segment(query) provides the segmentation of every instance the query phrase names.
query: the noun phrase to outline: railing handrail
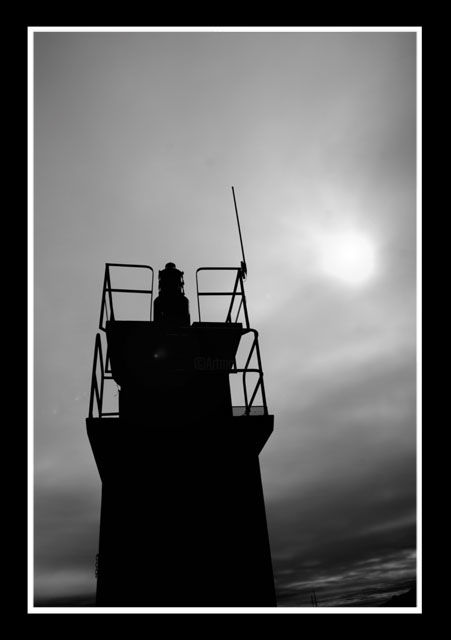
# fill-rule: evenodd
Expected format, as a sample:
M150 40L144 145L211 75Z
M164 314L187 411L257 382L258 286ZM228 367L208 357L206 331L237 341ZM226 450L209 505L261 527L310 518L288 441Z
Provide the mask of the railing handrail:
M95 344L92 371L91 384L89 408L89 418L93 418L94 401L94 397L97 401L97 406L99 417L101 416L103 397L103 391L102 384L99 392L97 377L97 363L100 358L101 375L102 381L104 372L102 355L100 334L97 332L95 339Z
M199 323L201 321L200 296L230 296L231 300L225 322L232 323L231 316L234 303L237 295L240 297L240 303L234 323L238 323L238 318L241 311L241 306L243 309L246 329L250 329L250 325L244 288L243 275L242 267L201 267L196 270L196 289ZM199 291L199 284L198 275L200 271L236 271L237 273L233 289L233 291ZM240 290L238 290L238 285L240 286Z
M252 406L258 390L260 387L264 410L264 414L268 415L266 396L264 385L262 364L258 338L259 335L257 330L253 329L248 329L245 333L254 333L254 339L245 364L243 368L235 368L233 372L238 373L243 372L243 392L246 409L246 414L249 415ZM248 400L246 377L248 373L259 373L259 376L250 399ZM255 348L257 359L257 368L248 368L253 354Z
M105 331L106 327L104 323L104 315L108 316L108 311L106 303L107 295L110 312L110 319L115 320L114 311L113 298L112 294L118 292L125 293L150 294L150 307L149 320L152 320L153 295L154 287L154 270L150 265L118 263L105 263L105 272L103 284L99 325L100 330ZM141 289L113 288L111 285L111 280L110 267L139 268L149 269L152 274L151 289Z
M95 340L94 356L93 361L89 407L89 418L93 418L94 406L94 400L96 400L97 406L98 417L101 418L105 416L118 416L120 412L103 412L103 406L104 384L105 379L113 379L111 375L106 375L111 372L107 365L109 358L107 348L106 359L103 358L102 347L101 334L97 332ZM97 366L100 362L100 389L97 375Z
M250 332L254 334L254 339L245 364L243 368L237 368L236 361L232 373L243 373L243 392L246 409L246 414L249 415L254 400L259 388L261 392L264 410L264 415L268 414L264 384L260 350L258 340L258 332L250 327L248 312L244 287L242 267L201 267L196 270L196 287L198 310L199 322L201 322L200 296L230 295L231 299L225 322L232 323L232 311L236 296L240 296L240 302L234 323L237 323L242 307L244 314L245 323L244 325L243 334ZM236 271L237 273L234 284L233 291L199 291L199 282L198 275L200 271ZM251 395L248 399L246 375L249 373L259 373L258 379ZM249 364L255 349L257 356L257 369L250 369Z

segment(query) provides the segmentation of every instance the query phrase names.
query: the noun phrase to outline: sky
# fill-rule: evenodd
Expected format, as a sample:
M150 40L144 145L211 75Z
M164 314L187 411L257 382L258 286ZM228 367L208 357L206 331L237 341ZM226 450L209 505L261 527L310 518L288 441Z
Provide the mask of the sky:
M248 270L246 289L251 325L259 331L268 407L275 418L274 432L260 455L278 606L307 607L314 589L321 607L379 604L415 580L416 536L416 33L403 32L285 32L98 33L40 32L34 34L34 556L36 603L90 603L95 592L94 564L98 541L101 484L86 433L91 368L105 262L142 263L159 270L171 259L184 273L192 320L197 320L194 271L201 266L238 266L241 259L231 188L236 190ZM139 286L130 272L116 286ZM124 314L142 312L142 308L122 306Z

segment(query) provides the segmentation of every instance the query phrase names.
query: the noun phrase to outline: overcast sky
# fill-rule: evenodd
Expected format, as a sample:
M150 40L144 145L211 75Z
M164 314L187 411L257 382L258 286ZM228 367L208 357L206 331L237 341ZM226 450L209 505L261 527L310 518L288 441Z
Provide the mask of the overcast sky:
M95 592L94 562L97 551L101 484L85 430L92 360L105 262L146 263L159 270L171 259L184 271L192 319L196 320L194 272L201 265L238 265L241 258L230 187L236 187L249 274L246 284L251 325L259 330L269 409L275 416L275 431L260 456L275 577L281 605L306 606L313 588L321 604L373 602L415 577L415 471L416 467L415 362L416 130L415 33L142 33L35 33L34 59L35 193L34 205L35 296L35 589L40 602L65 597L87 599Z

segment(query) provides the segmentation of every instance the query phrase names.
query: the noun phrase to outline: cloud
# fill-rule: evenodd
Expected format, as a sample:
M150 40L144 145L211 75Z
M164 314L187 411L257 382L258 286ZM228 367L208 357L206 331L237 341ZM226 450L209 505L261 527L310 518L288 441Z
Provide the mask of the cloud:
M62 597L95 592L95 581L94 570L99 531L100 496L86 493L82 485L73 482L66 485L41 487L35 498L34 554L35 558L34 568L35 572L35 597L41 599L56 596Z
M352 588L362 590L367 582L381 586L414 577L415 565L412 554L416 547L415 476L415 461L413 456L385 455L381 460L375 460L358 449L338 464L327 466L327 460L333 460L333 455L325 456L325 469L317 474L307 472L302 483L283 492L266 504L274 570L277 584L283 589L322 588L323 592L330 595L330 583L340 581L341 594ZM359 567L372 564L371 571L363 571ZM388 558L395 558L395 565L389 566ZM399 558L404 559L401 564L396 564Z
M414 584L416 579L415 564L415 551L407 549L398 552L372 557L362 561L348 563L345 569L325 576L313 576L306 571L307 563L303 565L303 578L297 579L295 570L290 570L280 576L276 583L278 606L311 606L310 597L314 590L318 600L319 606L342 607L365 606L369 607L383 605L391 596L404 592Z

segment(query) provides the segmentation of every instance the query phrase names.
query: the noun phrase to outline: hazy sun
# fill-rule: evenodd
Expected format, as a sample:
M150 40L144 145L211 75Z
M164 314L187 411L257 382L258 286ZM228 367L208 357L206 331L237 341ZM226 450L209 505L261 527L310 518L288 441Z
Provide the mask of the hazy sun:
M338 279L347 284L354 285L361 284L370 279L375 270L375 252L374 245L368 237L360 232L347 231L333 233L329 235L324 235L319 238L319 255L321 267L324 273Z

